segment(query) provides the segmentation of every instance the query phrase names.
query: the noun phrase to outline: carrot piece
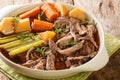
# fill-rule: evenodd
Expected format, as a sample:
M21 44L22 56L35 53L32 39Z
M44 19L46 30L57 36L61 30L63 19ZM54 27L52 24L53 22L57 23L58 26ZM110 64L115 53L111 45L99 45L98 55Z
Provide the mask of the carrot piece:
M36 32L43 31L47 31L52 30L53 23L48 22L44 21L41 21L36 19L33 21L32 30Z
M37 7L33 9L20 15L19 16L21 19L30 17L36 15L40 12L40 7Z
M60 16L58 11L57 10L54 6L54 5L50 3L47 3L41 6L41 11L42 9L44 13L45 12L46 17L51 21L52 21L58 17Z

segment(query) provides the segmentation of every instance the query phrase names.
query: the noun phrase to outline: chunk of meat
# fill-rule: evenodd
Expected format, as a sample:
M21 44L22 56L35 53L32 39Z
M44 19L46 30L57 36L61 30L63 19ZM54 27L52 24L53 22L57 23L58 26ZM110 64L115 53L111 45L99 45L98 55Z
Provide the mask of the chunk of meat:
M94 39L94 35L96 32L96 27L95 29L94 25L87 25L88 29L88 35L90 36L90 40L94 45L97 49L98 47L98 46Z
M45 59L41 59L34 67L34 69L44 70L45 68L45 63L46 63Z
M86 33L88 31L86 26L85 25L81 25L81 27Z
M70 32L72 36L74 39L74 41L77 41L77 37L76 37L74 25L70 24Z
M54 41L53 40L49 40L49 46L52 51L52 53L56 54L55 53L57 52L57 48L58 48Z
M95 48L93 44L89 41L85 41L84 46L83 46L81 50L80 48L78 55L77 53L77 57L79 55L83 55L84 56L88 55L96 50L95 49Z
M25 61L27 62L22 64L22 65L30 68L34 68L32 67L34 66L41 60L39 59L35 60L31 60Z
M68 36L66 36L58 40L56 43L61 49L63 47L61 45L65 43L67 43L71 41L73 37L70 35Z
M54 23L58 25L59 27L63 27L69 25L70 23L70 21L68 17L59 17Z
M84 40L81 41L75 45L69 48L61 50L60 48L57 48L57 51L61 54L70 55L76 51L82 48L83 46Z
M49 70L55 70L55 55L51 53L47 55L46 64L46 69Z
M50 40L49 41L49 45L52 50L54 50L54 52L57 52L61 54L70 55L74 52L82 48L83 46L84 40L81 41L75 45L69 48L61 50L59 47L58 48L54 41Z
M74 18L70 18L71 23L74 24L79 23L81 21L78 19Z
M33 47L31 48L27 51L26 58L26 60L30 60L30 55L34 49Z
M75 27L76 31L80 34L78 35L85 35L87 32L84 30L82 28L79 23L76 23ZM84 25L84 27L85 27L85 26Z
M87 40L91 41L96 48L98 48L98 46L94 39L93 37L92 39L92 36L87 35L83 37L79 37L78 40Z
M45 68L45 59L40 58L36 60L29 60L25 63L22 64L22 65L33 69L37 69L44 70Z
M95 57L97 53L97 51L93 52L91 54L87 55L91 58Z
M75 67L82 64L87 61L89 60L89 56L79 56L77 57L67 57L67 60L65 62L66 66L69 67Z
M95 32L96 34L96 29L94 25L87 25L87 27L91 35L92 37Z

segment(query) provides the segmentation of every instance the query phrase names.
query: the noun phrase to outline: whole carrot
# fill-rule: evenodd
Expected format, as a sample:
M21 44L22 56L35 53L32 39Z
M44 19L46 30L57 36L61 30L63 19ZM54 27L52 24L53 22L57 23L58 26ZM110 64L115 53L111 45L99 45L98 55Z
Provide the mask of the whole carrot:
M53 23L48 22L46 21L42 21L35 19L33 22L32 26L32 30L35 32L43 31L47 31L52 30Z
M33 9L20 15L19 16L21 19L30 17L36 15L40 12L40 7L37 7Z
M45 12L46 17L51 21L52 21L58 17L60 16L58 11L56 9L53 4L49 3L47 3L41 6L41 11L42 9L44 13Z

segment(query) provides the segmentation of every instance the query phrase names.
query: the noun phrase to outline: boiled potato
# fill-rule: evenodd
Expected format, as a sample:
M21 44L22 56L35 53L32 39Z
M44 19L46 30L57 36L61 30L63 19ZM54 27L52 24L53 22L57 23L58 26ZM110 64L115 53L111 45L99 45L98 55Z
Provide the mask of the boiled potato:
M56 2L55 7L56 7L58 11L60 11L61 16L66 16L68 14L68 10L67 9L63 4L57 3Z
M4 34L4 35L8 35L14 33L14 29L13 24L14 26L13 21L13 17L5 17L7 18L3 18L0 24L0 32Z
M69 12L69 16L75 18L82 20L85 20L86 19L86 15L82 10L78 8L75 8Z
M56 33L53 31L47 31L39 33L38 37L43 40L46 41L50 40L48 39L53 39L55 37Z
M31 30L30 25L30 23L29 18L27 18L19 20L19 23L15 24L14 29L15 33L18 33L26 31L30 31Z

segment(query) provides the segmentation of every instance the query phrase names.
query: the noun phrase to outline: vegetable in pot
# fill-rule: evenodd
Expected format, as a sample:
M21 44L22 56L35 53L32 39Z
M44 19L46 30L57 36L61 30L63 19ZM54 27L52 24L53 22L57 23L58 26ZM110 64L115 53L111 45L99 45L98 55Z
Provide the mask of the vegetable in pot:
M33 47L35 47L40 45L44 42L41 40L35 40L34 42L24 45L15 49L10 51L9 54L10 56L14 56L20 53L24 52Z
M19 16L21 19L26 18L28 18L32 16L37 15L40 11L40 7L37 7L27 12L20 15Z
M38 37L43 40L46 41L50 40L48 39L53 39L55 37L56 33L52 31L47 31L39 33Z
M45 3L47 4L43 4L41 7L41 11L42 9L44 13L45 12L46 17L51 21L55 20L56 18L60 16L58 11L56 9L54 5L50 3Z
M69 11L67 9L63 4L57 3L56 2L55 7L56 7L58 11L60 11L61 16L66 16L67 15Z
M48 22L46 21L42 21L35 19L32 25L32 29L34 32L47 31L52 30L53 23Z
M15 33L18 33L26 31L30 31L31 30L30 25L30 23L29 18L25 18L25 19L18 20L20 21L16 24L15 23L14 29Z
M5 35L13 34L14 33L14 29L13 25L14 25L13 21L13 17L6 17L5 19L4 17L0 23L0 32L4 34Z
M69 12L69 16L75 18L82 20L85 20L86 18L86 14L79 8L75 8Z

